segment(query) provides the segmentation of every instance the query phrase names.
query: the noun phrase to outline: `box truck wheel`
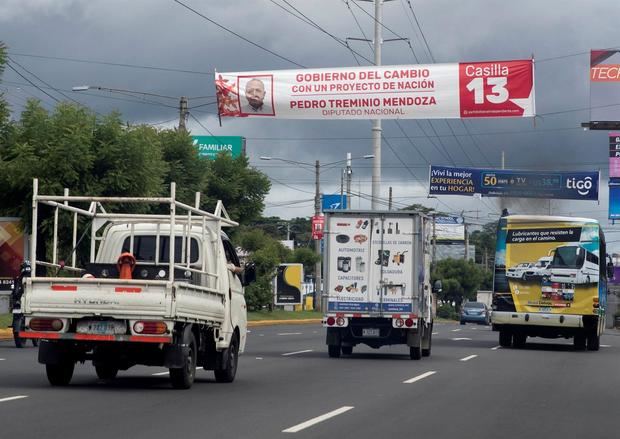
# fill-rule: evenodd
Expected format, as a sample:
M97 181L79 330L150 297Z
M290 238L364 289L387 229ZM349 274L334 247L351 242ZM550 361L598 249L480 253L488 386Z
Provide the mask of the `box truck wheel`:
M510 347L512 343L512 334L510 331L506 330L500 330L499 333L499 343L501 347Z
M95 365L96 374L99 379L106 380L110 380L114 379L117 375L119 370L118 368L112 365L105 363L100 363Z
M600 336L599 336L593 331L592 333L588 334L587 339L587 350L592 351L598 351L600 347Z
M429 330L429 332L427 346L422 348L422 356L425 357L429 357L431 353L432 341L432 324Z
M238 353L239 347L237 335L235 334L232 338L229 346L221 355L225 356L223 363L225 363L225 367L221 369L215 369L214 371L215 377L217 382L225 383L229 383L234 381L236 374L238 362Z
M342 346L341 349L343 355L351 355L353 351L353 346Z
M48 380L52 386L64 386L68 385L72 378L75 363L73 362L64 361L57 364L46 364L46 372Z
M328 354L330 358L338 358L340 357L341 349L340 345L335 345L331 344L329 345L328 346Z
M579 333L574 335L573 341L574 349L578 351L582 351L586 349L586 335L582 333Z
M191 387L194 381L196 368L197 356L197 346L195 338L190 326L187 326L184 331L183 340L183 344L187 346L187 351L184 357L184 366L180 368L170 368L170 379L173 387L179 389L187 389Z
M410 346L410 359L415 360L420 360L422 357L422 351L421 346Z

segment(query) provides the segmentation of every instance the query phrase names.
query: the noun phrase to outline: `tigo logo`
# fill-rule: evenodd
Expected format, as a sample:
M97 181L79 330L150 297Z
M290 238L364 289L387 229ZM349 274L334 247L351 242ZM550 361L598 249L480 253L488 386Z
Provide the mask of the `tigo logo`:
M576 189L579 194L584 196L588 194L592 188L593 185L592 178L589 176L582 180L577 180L575 177L566 179L566 187L569 189Z

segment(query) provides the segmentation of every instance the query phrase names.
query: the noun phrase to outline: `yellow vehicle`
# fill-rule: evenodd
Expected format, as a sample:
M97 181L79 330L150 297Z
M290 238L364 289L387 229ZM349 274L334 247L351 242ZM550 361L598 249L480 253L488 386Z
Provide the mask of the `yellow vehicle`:
M605 326L605 314L608 278L613 277L613 266L606 250L604 234L598 222L592 219L549 216L514 216L501 217L498 225L495 264L493 302L493 330L499 332L499 342L502 347L522 347L528 337L573 338L575 350L598 350L602 333ZM510 276L506 268L535 262L550 257L551 261L540 276Z

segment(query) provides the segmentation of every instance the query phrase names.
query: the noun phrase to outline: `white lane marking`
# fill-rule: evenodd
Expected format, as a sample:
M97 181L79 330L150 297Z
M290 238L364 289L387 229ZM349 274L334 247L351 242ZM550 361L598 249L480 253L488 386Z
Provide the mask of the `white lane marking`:
M456 341L460 341L467 340L471 341L472 340L471 338L461 337L459 338L453 338L450 340Z
M256 357L256 360L263 360L263 357Z
M318 331L313 331L313 335L314 334L318 333Z
M292 332L288 333L279 333L276 335L280 336L297 335L302 335L302 333L300 332Z
M607 348L611 347L611 345L601 344L600 347L604 347Z
M246 332L248 333L251 333L252 331L248 329L247 330Z
M452 332L459 332L462 330L460 329L453 329Z
M437 335L440 333L436 332L433 332L432 335Z
M496 346L490 349L493 350L497 350L502 347L500 346Z
M413 378L403 381L403 383L408 384L413 383L420 380L430 376L436 373L436 371L430 371L425 373L424 373Z
M330 412L311 419L302 423L296 425L282 431L284 433L295 433L319 423L336 416L344 413L354 408L355 407L349 406L344 406L340 408Z
M0 361L5 361L5 359L4 358L0 358Z
M167 372L153 373L152 376L157 376L168 375L169 373L169 371L165 371Z
M17 395L19 396L8 397L0 399L0 402L4 402L14 400L26 398L29 396L25 395Z
M470 356L460 359L460 361L464 361L462 362L468 361L472 359L477 357L479 355L470 355Z
M282 354L282 356L287 356L299 354L304 353L311 352L314 350L310 349L308 350L304 350L292 352Z
M259 336L263 337L265 335L263 334L259 334Z

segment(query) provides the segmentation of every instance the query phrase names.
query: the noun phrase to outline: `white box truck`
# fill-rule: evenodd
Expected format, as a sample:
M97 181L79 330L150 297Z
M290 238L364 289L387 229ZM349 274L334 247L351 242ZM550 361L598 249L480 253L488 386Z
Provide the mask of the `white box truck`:
M35 178L33 191L32 250L32 277L25 278L22 308L26 321L20 337L40 339L38 361L45 364L48 380L53 385L68 385L77 362L92 361L99 379L113 379L119 371L138 364L169 368L171 382L174 388L189 388L193 383L197 366L214 371L217 382L231 382L236 377L238 354L243 351L246 341L247 316L243 287L254 278L253 268L247 266L243 277L230 264L240 266L234 248L221 229L225 226L235 226L220 201L213 214L200 209L200 195L196 194L195 207L176 201L174 182L169 197L158 198L69 196L67 189L63 196L47 196L38 194L38 183ZM51 260L37 260L38 214L42 205L53 207L53 241L47 252ZM80 241L90 234L90 254L81 259L76 251L89 246Z
M349 355L357 344L365 344L373 348L394 344L405 344L409 347L411 360L430 355L433 320L432 294L430 273L432 226L431 219L418 212L406 211L327 211L325 235L323 309L325 313L322 325L327 329L326 341L329 357L338 357L342 354Z

